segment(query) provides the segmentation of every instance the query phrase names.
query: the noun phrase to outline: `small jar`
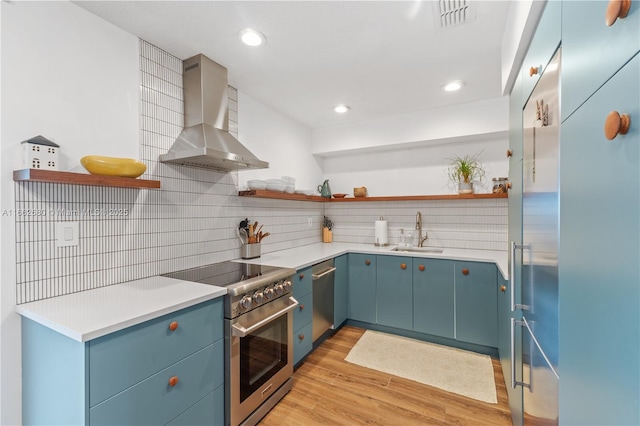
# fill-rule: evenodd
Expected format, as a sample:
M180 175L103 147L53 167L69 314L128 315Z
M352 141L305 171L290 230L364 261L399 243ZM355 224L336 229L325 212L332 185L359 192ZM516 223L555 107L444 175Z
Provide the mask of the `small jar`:
M499 178L494 178L492 179L493 183L493 188L492 192L495 193L507 193L507 184L508 178L504 177L497 177Z

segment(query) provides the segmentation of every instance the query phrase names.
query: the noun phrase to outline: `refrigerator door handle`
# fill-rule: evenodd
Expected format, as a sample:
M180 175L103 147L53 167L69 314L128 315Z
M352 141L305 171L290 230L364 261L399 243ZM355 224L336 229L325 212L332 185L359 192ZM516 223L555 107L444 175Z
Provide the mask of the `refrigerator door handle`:
M522 321L520 321L523 326L527 329L530 338L537 348L540 353L543 357L545 361L549 368L557 379L559 380L559 375L555 367L554 367L544 351L543 350L540 344L536 338L527 320L523 317Z
M511 372L511 385L514 390L518 385L531 389L531 376L532 372L530 367L529 372L529 383L522 381L516 381L516 364L515 360L516 356L515 343L516 335L515 337L516 329L516 325L524 326L524 321L511 318L511 335L510 350Z
M513 240L510 244L510 269L509 274L510 296L510 302L511 312L515 312L516 309L520 309L527 310L529 307L526 305L516 304L515 299L515 266L516 250L521 249L519 250L529 249L530 246L527 244L516 244Z

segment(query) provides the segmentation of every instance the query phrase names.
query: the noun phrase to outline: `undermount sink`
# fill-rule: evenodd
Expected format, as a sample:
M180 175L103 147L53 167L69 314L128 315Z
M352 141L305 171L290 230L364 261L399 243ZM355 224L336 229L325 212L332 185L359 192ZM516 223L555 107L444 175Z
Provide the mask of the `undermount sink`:
M444 248L430 247L396 247L391 250L391 251L402 252L407 252L428 253L439 254L443 253Z

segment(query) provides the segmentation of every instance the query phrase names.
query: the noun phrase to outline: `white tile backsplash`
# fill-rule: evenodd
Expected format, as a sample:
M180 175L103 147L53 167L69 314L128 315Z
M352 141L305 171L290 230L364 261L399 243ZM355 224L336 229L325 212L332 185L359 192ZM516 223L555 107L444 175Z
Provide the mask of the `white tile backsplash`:
M105 286L182 269L239 258L241 246L235 231L239 221L247 217L264 225L263 230L272 234L263 241L263 253L303 246L321 241L321 221L325 213L335 223L333 240L337 242L373 243L374 221L382 216L389 221L389 243L397 245L401 229L414 232L416 212L422 211L424 230L430 234L426 245L459 248L507 250L507 199L340 203L323 203L238 197L238 173L194 168L160 163L157 158L169 149L183 128L184 114L182 95L182 61L148 43L140 40L140 158L148 167L142 178L162 181L160 190L113 188L16 181L16 209L32 214L16 216L17 304ZM55 247L55 226L58 221L79 221L79 245L70 247ZM230 130L237 138L237 90L229 87ZM314 226L307 226L310 217Z

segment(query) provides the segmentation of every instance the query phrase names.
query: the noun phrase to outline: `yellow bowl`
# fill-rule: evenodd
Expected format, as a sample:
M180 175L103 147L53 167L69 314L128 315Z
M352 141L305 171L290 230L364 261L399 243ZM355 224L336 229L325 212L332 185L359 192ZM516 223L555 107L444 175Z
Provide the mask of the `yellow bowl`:
M143 174L146 170L146 165L143 163L137 160L129 158L121 158L91 155L90 155L88 156L82 157L80 161L84 168L92 174L98 175L128 177L135 178Z

